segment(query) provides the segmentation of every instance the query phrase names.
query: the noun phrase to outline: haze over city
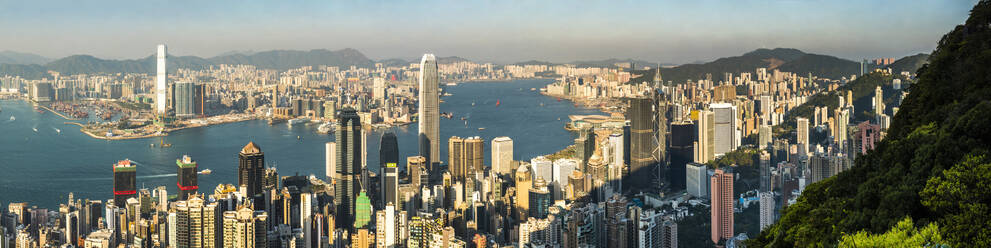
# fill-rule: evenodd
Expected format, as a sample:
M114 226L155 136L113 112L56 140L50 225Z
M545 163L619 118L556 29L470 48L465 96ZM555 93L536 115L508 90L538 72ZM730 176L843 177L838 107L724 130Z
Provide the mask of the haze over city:
M931 51L944 31L963 21L974 1L580 1L289 1L283 2L225 1L1 1L0 6L0 29L6 33L0 41L0 50L34 53L54 59L70 55L85 54L111 59L145 58L154 44L169 44L171 54L207 57L234 51L298 50L355 48L374 59L402 58L413 59L426 51L445 56L458 56L481 62L510 63L531 60L562 62L616 58L630 58L662 63L683 64L739 54L758 48L787 47L854 60L869 57L894 57Z
M991 0L935 1L516 1L0 1L0 248L84 247L89 248L481 248L991 247L991 52Z

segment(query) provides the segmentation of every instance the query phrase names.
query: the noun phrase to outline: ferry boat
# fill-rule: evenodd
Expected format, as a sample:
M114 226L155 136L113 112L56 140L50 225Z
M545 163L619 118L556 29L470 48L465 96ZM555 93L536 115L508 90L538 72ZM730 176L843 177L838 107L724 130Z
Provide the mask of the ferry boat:
M284 119L276 118L272 118L268 120L268 124L271 125L272 125L284 122L287 121Z
M305 123L309 121L311 119L304 117L299 117L301 118L292 119L288 120L287 123L290 126Z

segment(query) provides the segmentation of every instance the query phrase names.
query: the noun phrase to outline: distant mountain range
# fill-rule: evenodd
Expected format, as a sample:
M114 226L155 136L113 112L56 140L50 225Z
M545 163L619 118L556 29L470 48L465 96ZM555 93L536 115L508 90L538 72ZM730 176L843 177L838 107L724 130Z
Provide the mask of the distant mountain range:
M0 51L0 64L44 64L53 60L39 55L28 53L23 53L11 51Z
M694 80L706 78L706 74L711 74L714 81L722 80L723 73L728 72L736 74L742 72L755 72L757 68L767 68L769 72L775 69L786 72L793 72L803 76L810 73L815 76L833 79L838 79L859 73L861 63L832 56L808 53L796 49L786 48L776 48L774 49L758 49L739 56L721 58L710 62L698 64L688 64L660 69L664 81L683 82L690 79ZM922 53L896 60L893 64L881 67L892 68L895 73L906 71L914 72L927 61L928 55ZM643 76L632 79L630 83L636 83L653 80L655 70L634 70L635 73ZM868 67L871 71L878 66Z
M751 72L760 67L798 73L802 75L809 73L825 78L837 78L859 73L859 63L830 56L806 53L796 49L779 48L775 49L760 49L738 56L722 58L706 63L675 66L662 63L661 76L667 81L682 82L688 79L703 79L707 73L711 73L714 79L720 79L724 72L738 73L743 72ZM323 49L305 51L293 50L278 50L259 52L246 52L232 51L214 57L204 58L193 56L170 56L167 66L171 72L179 68L190 69L202 69L212 65L227 64L240 64L253 65L261 69L285 70L305 66L373 67L375 63L381 63L387 66L403 66L419 62L419 59L388 59L375 61L368 58L358 50L348 48L334 51ZM154 73L156 60L153 54L141 59L117 60L102 59L87 55L74 55L52 61L37 55L12 52L0 52L0 75L13 75L31 79L35 79L48 76L46 71L57 71L65 75L101 73ZM564 63L581 67L614 67L618 63L631 63L634 68L653 67L658 65L647 61L629 59L607 59ZM896 61L891 67L896 71L907 70L913 71L924 64L929 55L919 54ZM439 64L471 61L461 57L438 57ZM514 64L516 65L558 65L562 63L531 60ZM633 80L635 82L652 79L654 70L644 71L632 70L645 76Z

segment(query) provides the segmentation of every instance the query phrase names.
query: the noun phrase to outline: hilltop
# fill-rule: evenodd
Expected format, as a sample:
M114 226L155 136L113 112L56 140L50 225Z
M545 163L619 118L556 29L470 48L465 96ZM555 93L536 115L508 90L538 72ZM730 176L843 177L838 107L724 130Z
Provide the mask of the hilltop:
M894 228L903 219L915 220L915 227L930 225L938 227L938 235L951 247L991 247L991 229L986 228L991 219L991 169L991 111L991 56L991 1L984 0L975 6L965 24L956 27L942 38L926 65L919 69L917 81L908 88L910 93L894 117L885 137L873 151L857 158L854 167L835 176L807 186L796 203L783 210L781 219L749 242L748 247L836 246L838 242L858 232L883 233Z

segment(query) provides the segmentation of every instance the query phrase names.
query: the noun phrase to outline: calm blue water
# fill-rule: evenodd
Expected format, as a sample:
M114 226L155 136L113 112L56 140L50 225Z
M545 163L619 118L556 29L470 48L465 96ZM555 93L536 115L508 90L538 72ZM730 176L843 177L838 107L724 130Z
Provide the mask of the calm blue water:
M264 121L250 121L177 131L165 138L172 148L149 148L149 143L158 143L159 139L148 139L109 141L93 139L78 131L78 127L64 124L65 120L51 113L38 114L26 101L0 101L0 177L0 204L26 201L33 205L50 208L65 202L69 192L73 192L77 198L112 199L112 165L115 161L128 158L138 163L138 186L150 188L167 185L171 194L176 193L175 160L185 153L198 162L200 169L211 169L213 174L199 176L200 192L212 192L218 183L236 183L237 154L248 141L255 141L266 155L266 165L277 167L280 175L324 175L324 142L333 141L333 135L316 134L316 125L300 125L290 129L284 124L270 126ZM441 112L454 112L454 119L441 119L441 157L447 159L446 139L452 136L480 136L486 140L485 164L489 163L491 138L507 135L514 140L516 159L528 160L533 157L555 152L573 143L574 136L562 128L571 114L592 114L600 111L577 108L567 101L559 101L529 90L547 85L551 80L519 80L507 82L488 82L468 83L446 88L453 96L442 97ZM405 165L405 157L415 155L417 148L417 125L392 128L397 134L400 147L401 165ZM379 139L383 131L373 131L368 134L368 163L371 170L377 172ZM461 119L463 115L469 117L468 128ZM61 135L56 132L55 128L62 129ZM13 114L15 121L8 121Z

